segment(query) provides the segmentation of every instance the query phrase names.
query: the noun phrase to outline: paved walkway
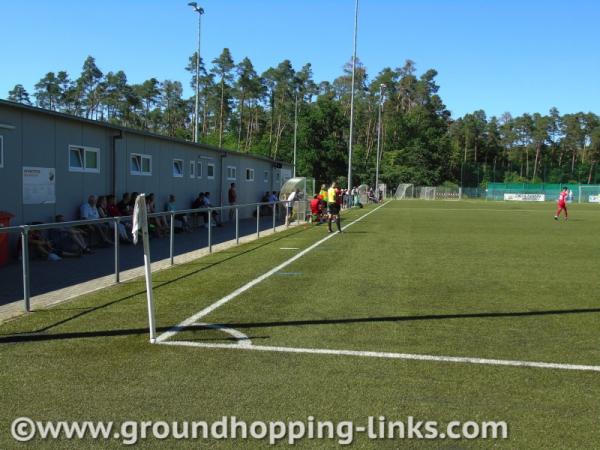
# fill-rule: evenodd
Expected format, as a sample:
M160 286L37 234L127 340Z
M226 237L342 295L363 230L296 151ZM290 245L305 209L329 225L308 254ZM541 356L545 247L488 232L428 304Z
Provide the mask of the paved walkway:
M32 309L48 306L115 283L114 248L110 248L94 249L95 253L78 258L66 258L56 262L41 260L33 260L30 264L30 284ZM0 323L24 312L23 298L22 266L19 261L13 261L8 265L0 268ZM208 229L199 227L192 232L175 234L174 245L175 263L182 263L196 259L208 253ZM120 280L125 281L143 275L143 254L142 245L120 245ZM170 267L169 237L151 239L152 270ZM235 245L235 225L225 224L221 227L213 227L211 231L214 252ZM240 242L248 242L256 239L256 219L240 219ZM260 220L261 237L272 233L272 216L267 216ZM278 232L286 228L279 219L276 224Z

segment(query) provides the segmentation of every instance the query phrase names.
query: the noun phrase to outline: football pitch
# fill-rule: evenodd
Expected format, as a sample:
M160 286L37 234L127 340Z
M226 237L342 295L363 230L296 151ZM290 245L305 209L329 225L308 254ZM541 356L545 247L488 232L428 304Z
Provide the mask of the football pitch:
M592 448L600 441L600 280L595 262L600 250L598 205L572 205L569 221L553 221L554 205L525 203L393 201L343 213L343 234L328 234L326 226L304 225L153 274L159 344L149 344L144 282L143 278L105 289L0 325L0 357L1 371L0 448L18 447L8 431L17 416L42 421L215 421L230 415L246 421L285 421L315 419L364 425L370 416L406 422L408 418L439 423L501 421L508 423L507 439L370 439L365 433L355 435L354 447L413 448ZM241 444L232 440L176 440L139 439L140 447L235 447ZM337 439L301 440L295 445L306 448L338 447ZM119 439L102 442L86 439L74 443L76 448L99 446L121 447ZM74 442L33 440L28 446L73 448ZM266 441L245 441L244 446L265 448Z

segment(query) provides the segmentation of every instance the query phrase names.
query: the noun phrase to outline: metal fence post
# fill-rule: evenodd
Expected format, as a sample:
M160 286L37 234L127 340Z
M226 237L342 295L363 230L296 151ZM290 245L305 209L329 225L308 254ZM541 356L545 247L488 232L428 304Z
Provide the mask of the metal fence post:
M29 230L27 225L22 227L21 239L22 261L23 292L25 312L31 312L30 295L30 277L28 239L28 234Z
M212 253L212 211L209 207L208 212L208 243L209 253Z
M260 236L260 205L257 205L256 211L257 223L257 229L256 227L257 232L256 233L258 239Z
M236 205L235 212L235 221L236 243L237 244L239 245L239 209Z
M273 233L275 233L276 227L276 208L277 204L275 203L273 203L272 212L273 216L272 225L273 229Z
M119 229L118 231L119 223L119 218L113 218L114 232L114 257L115 283L120 283L120 257L119 234Z
M170 265L174 265L174 220L175 216L173 211L171 211L170 214Z

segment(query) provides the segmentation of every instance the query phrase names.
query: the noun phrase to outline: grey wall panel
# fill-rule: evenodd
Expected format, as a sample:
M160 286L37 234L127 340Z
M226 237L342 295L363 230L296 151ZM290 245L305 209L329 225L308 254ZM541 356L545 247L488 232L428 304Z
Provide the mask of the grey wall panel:
M128 134L124 140L126 144L126 150L124 156L124 162L126 169L125 180L126 190L129 192L145 192L146 186L150 184L145 182L151 177L144 176L132 175L130 168L130 158L133 153L146 154L145 143L145 138L142 136ZM153 165L156 163L153 157Z
M52 119L39 114L35 114L30 112L24 112L22 122L22 152L23 156L22 165L32 167L56 168L55 123ZM45 222L50 220L55 214L56 208L56 204L45 204L41 205L23 205L23 221L26 222L38 221ZM58 173L56 183L58 184Z
M22 135L22 113L14 110L6 109L0 107L0 123L10 126L14 126L14 129L0 129L0 135L3 136L4 158L4 167L0 169L0 211L5 211L9 212L15 216L10 223L19 224L23 222L22 196L22 154L21 149Z
M15 223L20 224L29 221L49 221L58 212L65 214L68 218L75 218L79 207L87 198L88 194L103 195L111 193L113 189L112 137L118 135L119 130L47 112L32 110L18 106L0 104L0 122L15 125L15 130L0 129L0 134L4 135L5 167L0 169L0 188L5 195L0 196L0 210L7 210L16 215ZM270 190L274 181L272 162L237 153L229 153L224 159L222 151L197 146L191 143L180 142L123 130L123 138L116 140L117 153L115 167L116 194L119 199L124 192L155 192L158 210L163 210L169 194L177 195L177 208L188 208L200 192L210 191L213 205L227 204L227 192L231 180L226 179L227 165L236 167L236 182L238 190L238 203L251 203L259 201L266 190ZM57 201L55 205L22 205L22 166L51 167L56 169L56 189ZM100 174L69 171L69 145L80 145L100 149ZM152 156L152 176L131 175L130 158L132 152ZM173 177L173 158L183 159L183 177ZM254 181L245 181L245 168L254 168ZM196 177L190 178L190 161L196 162ZM207 170L208 164L214 164L214 176L209 179ZM264 171L269 171L269 182L264 181ZM202 171L198 174L198 162L202 163Z
M116 190L115 194L119 200L120 200L124 192L129 192L127 185L127 177L129 166L128 167L127 144L126 133L123 133L123 138L115 140L116 152L115 156L116 160L115 168L116 186Z
M86 199L89 194L100 195L107 195L112 193L112 167L110 131L102 128L86 125L82 125L82 145L100 149L100 174L89 173L84 174L83 178L82 193ZM61 153L64 150L60 149Z
M67 220L72 220L79 219L78 206L84 202L88 194L84 190L84 178L88 175L80 172L71 172L69 169L69 145L85 145L82 138L82 125L75 122L63 120L56 120L55 127L56 131L55 148L55 159L54 164L57 176L56 191L57 198L56 213L64 214ZM101 170L104 169L101 164Z

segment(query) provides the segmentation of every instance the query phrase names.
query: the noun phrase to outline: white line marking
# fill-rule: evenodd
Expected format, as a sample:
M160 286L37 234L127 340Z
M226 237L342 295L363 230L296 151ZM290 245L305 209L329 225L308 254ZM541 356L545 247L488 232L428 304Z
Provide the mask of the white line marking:
M161 342L162 345L170 345L190 347L197 347L219 349L238 349L268 352L276 352L344 356L369 357L389 359L412 360L435 362L444 362L474 364L498 366L527 367L533 368L566 370L600 372L600 366L527 361L492 359L469 357L458 357L384 352L343 350L327 349L301 348L268 346L256 345L220 344L201 343L184 341L170 341L168 342Z
M415 211L423 210L428 211L460 211L483 212L489 211L492 212L542 212L548 214L553 214L555 207L544 209L514 209L508 208L504 209L498 208L475 207L455 208L431 207L401 207L395 209L404 211L408 210ZM578 214L583 212L586 213L597 213L597 211L587 210L578 210L577 212Z
M236 297L283 269L326 241L339 234L337 233L331 233L292 257L262 275L247 283L221 299L190 317L168 331L162 334L157 338L157 342L162 342L177 334L179 330L188 326L196 322L202 317L204 317ZM358 222L387 204L389 203L384 203L356 219L342 228L344 230L349 227Z
M285 247L284 248L280 248L280 250L299 250L299 248Z
M243 333L235 329L226 327L226 326L219 324L212 324L199 322L191 325L193 325L216 330L221 331L230 335L239 341L235 344L223 344L236 347L247 347L252 345L251 339Z

